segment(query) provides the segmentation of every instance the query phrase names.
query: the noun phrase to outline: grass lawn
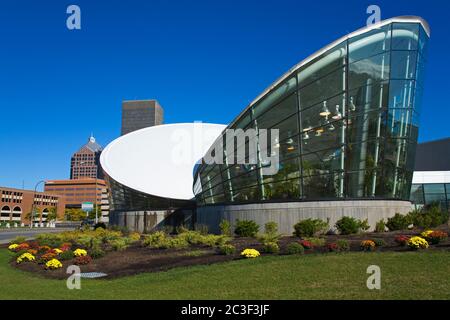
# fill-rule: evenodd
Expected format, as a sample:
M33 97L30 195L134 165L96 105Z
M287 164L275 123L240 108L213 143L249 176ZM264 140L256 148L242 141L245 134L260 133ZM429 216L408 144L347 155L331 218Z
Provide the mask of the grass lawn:
M48 280L15 269L9 266L10 254L4 249L0 249L0 299L181 299L450 299L450 252L366 253L326 254L321 255L262 257L252 260L242 260L206 266L174 269L167 272L142 274L113 280L95 280L81 279L82 290L67 290L65 280ZM381 290L368 290L366 286L367 277L366 270L369 265L378 265L381 269Z

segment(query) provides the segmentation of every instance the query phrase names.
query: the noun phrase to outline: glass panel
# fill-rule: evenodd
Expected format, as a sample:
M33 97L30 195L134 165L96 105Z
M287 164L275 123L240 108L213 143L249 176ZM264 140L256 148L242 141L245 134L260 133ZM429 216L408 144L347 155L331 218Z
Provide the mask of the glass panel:
M388 103L388 95L389 91L388 82L374 83L368 83L370 84L349 91L349 97L348 116L352 117L354 115L360 113L365 113L372 110L378 110L381 108L386 108Z
M314 60L301 68L298 74L298 80L299 88L301 88L313 82L314 82L327 75L331 72L341 67L345 64L346 46L346 42L343 42Z
M296 94L293 94L263 114L258 117L255 122L259 129L266 129L270 128L294 113L296 113L298 109L297 106L297 98Z
M415 23L393 23L393 29L392 50L415 50L417 49L419 30L419 24Z
M389 50L390 46L391 25L386 25L384 27L372 30L356 37L349 39L349 59L350 63L364 58L367 58L385 51Z
M420 34L419 41L419 51L421 54L422 55L426 57L427 55L428 48L428 44L429 38L422 26L420 24L420 31L419 36Z
M346 193L347 197L353 198L364 197L372 197L379 196L383 183L382 175L380 171L372 169L366 169L368 170L350 172L345 175L346 179Z
M298 178L300 175L299 161L298 158L294 158L279 163L278 172L274 175L268 175L262 176L263 181L261 182L266 183L275 181L286 180L296 178Z
M376 168L380 161L381 150L383 149L383 140L378 141L375 140L371 141L365 141L347 145L347 151L345 159L345 165L347 171L360 171L365 170L372 171Z
M338 196L338 188L339 182L338 175L337 174L333 175L327 175L304 177L303 180L303 196L309 199L319 199L334 198Z
M245 188L239 189L235 189L231 192L227 188L225 191L225 195L227 200L229 201L238 202L253 201L257 201L261 199L260 187L257 185L252 185L254 186L249 186Z
M316 81L300 90L300 110L306 109L308 107L325 100L335 96L343 91L344 85L344 70L345 69L341 68L324 77L317 80Z
M424 204L423 185L421 184L413 184L411 188L411 196L410 198L413 203L418 204Z
M322 175L341 170L341 148L333 148L308 154L301 157L302 163L302 175L305 176Z
M389 109L388 114L387 125L387 129L386 136L389 138L405 138L410 137L411 124L413 115L412 109Z
M265 184L263 185L265 197L266 200L283 199L298 199L300 196L300 184L299 179L293 179L289 180L281 181Z
M389 108L413 108L413 101L415 88L415 84L413 80L390 80L389 99Z
M391 79L415 79L416 71L417 57L417 53L414 51L392 51L391 75Z
M445 189L444 184L425 184L424 186L424 190L426 194L429 193L445 193Z
M332 122L328 124L323 126L304 133L301 135L302 139L302 150L303 154L307 154L321 150L333 148L340 148L343 143L343 120Z
M293 135L297 135L299 131L298 128L298 114L296 113L287 119L278 124L271 128L275 129L279 129L279 139L280 141L284 140L289 137L292 137Z
M257 118L263 113L270 108L279 101L292 93L296 91L296 78L291 78L287 80L276 89L271 92L262 100L252 107L253 111L253 119Z
M385 54L381 54L352 63L349 67L349 89L355 88L372 84L372 83L381 81L389 78L390 57L389 52Z
M237 129L245 129L248 125L249 127L250 121L251 123L250 111L248 111L230 128Z
M371 112L357 114L350 118L349 117L348 123L347 138L349 143L360 141L364 141L371 140L378 138L384 135L384 131L386 120L386 111L384 110L369 111Z

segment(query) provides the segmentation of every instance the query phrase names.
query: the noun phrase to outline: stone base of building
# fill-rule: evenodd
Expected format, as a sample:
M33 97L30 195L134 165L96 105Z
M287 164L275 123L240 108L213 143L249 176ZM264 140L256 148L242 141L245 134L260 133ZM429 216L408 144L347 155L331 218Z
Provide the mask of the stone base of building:
M267 203L232 205L228 205L206 206L197 208L196 221L199 224L203 224L208 226L210 232L215 233L219 233L219 223L224 219L230 221L234 229L236 220L254 220L259 226L262 232L265 223L272 221L278 224L279 232L285 234L291 234L294 230L293 226L299 221L310 218L316 219L329 220L330 230L335 230L334 225L342 216L350 216L361 220L368 219L371 230L374 230L376 222L382 219L386 219L395 215L395 213L406 214L412 210L410 201L382 200L345 200L343 201L294 202L276 203Z
M128 230L143 233L151 232L157 230L161 230L168 226L176 227L175 226L183 225L189 228L192 228L193 222L193 210L185 209L178 209L176 210L167 210L135 211L111 211L109 215L109 224L127 228Z

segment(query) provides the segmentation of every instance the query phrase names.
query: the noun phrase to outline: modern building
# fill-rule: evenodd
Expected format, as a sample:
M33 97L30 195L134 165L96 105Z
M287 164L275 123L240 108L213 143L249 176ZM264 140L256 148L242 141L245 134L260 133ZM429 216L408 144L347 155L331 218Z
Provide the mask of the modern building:
M122 123L121 136L126 134L140 129L149 127L159 125L163 123L163 109L160 105L157 100L134 100L130 101L123 101L122 106Z
M410 194L416 148L427 45L430 34L429 26L422 18L408 16L389 19L344 36L299 63L271 85L237 116L227 129L279 129L279 139L264 149L263 138L257 136L246 144L256 143L255 153L247 156L257 161L250 165L233 162L221 164L202 164L196 169L194 186L197 200L197 222L208 225L212 231L217 231L220 220L252 219L261 225L268 221L278 222L281 232L290 233L295 223L304 218L319 218L329 221L331 227L343 215L364 219L373 227L378 220L392 216L397 212L405 213L411 210ZM225 153L230 153L237 147L234 143L228 147L225 135L211 146L208 154L226 145ZM266 174L264 168L273 164L262 159L271 154L278 155L277 173Z
M177 135L176 125L152 127L123 136L110 144L102 154L101 161L111 192L112 223L143 231L172 215L174 208L193 208L194 195L196 204L195 222L209 226L209 231L216 232L222 219L229 220L233 226L237 219L250 219L262 226L269 221L277 221L281 233L292 233L295 222L308 218L328 219L330 227L344 215L367 220L372 228L378 220L411 211L410 193L414 167L427 47L430 31L428 24L420 17L404 16L390 19L360 29L337 40L297 64L266 89L227 126L217 126L216 136L207 148L193 148L205 151L189 164L181 169L174 166L173 151L190 142L172 138ZM154 209L159 210L159 215L147 215Z
M102 179L103 177L103 173L99 164L100 155L102 151L102 147L98 144L93 136L91 136L86 144L81 147L77 152L75 152L71 158L70 175L70 179L83 179L87 178Z
M416 155L415 171L413 177L411 193L411 200L413 204L419 208L425 205L439 204L441 208L450 211L450 138L422 143L417 146Z
M81 208L82 202L91 202L98 205L106 205L103 201L108 190L105 181L101 179L86 178L84 179L51 180L45 182L44 190L48 193L57 195L63 198L66 208Z
M64 217L64 199L56 195L44 192L35 192L31 190L15 189L14 188L0 187L0 209L0 222L8 222L12 224L16 223L19 224L24 223L28 224L30 221L32 209L34 210L33 222L40 223L47 222L47 217L50 212L54 211L59 219Z
M201 123L184 123L182 124L171 124L155 126L132 132L113 141L103 151L100 159L110 191L110 223L127 227L132 230L148 231L166 224L193 224L192 215L195 209L194 193L192 189L193 179L192 173L194 166L226 126Z

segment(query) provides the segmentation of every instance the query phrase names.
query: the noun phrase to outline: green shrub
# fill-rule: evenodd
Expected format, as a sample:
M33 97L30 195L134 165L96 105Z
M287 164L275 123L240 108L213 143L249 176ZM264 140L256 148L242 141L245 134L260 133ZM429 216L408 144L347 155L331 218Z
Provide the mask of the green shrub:
M9 244L20 244L26 241L26 237L20 236L15 237L11 242L10 240Z
M410 216L407 216L397 213L393 216L394 217L388 218L386 225L390 231L404 230L408 228L408 227L411 223L411 219Z
M265 227L265 233L270 234L276 234L278 231L278 224L276 222L270 221L272 222L267 222L264 227Z
M259 225L255 222L251 220L236 220L235 234L241 237L255 237L259 230Z
M203 237L198 231L187 231L177 235L178 238L182 238L183 239L190 244L194 245L202 243Z
M263 251L267 253L274 253L272 254L278 253L280 249L279 248L278 244L274 242L266 242L263 247Z
M63 243L59 234L56 234L44 233L42 234L38 234L35 239L41 246L48 246L54 248L54 247L58 247Z
M99 228L106 229L106 224L102 222L98 222L100 223L96 223L94 226L94 230L98 229Z
M121 238L117 239L109 240L108 243L112 248L115 251L120 251L125 250L128 246L127 239L124 238Z
M221 221L219 225L221 232L221 234L226 236L230 236L232 235L231 230L231 224L227 219L226 221L225 219Z
M166 233L162 231L157 231L155 232L150 234L146 236L143 242L144 247L145 246L148 246L152 248L161 248L161 246L165 244L167 237Z
M315 236L320 235L326 232L328 228L328 223L323 221L319 219L314 219L308 218L310 219L303 220L294 225L295 232L293 233L298 237L311 237Z
M374 242L376 247L382 247L386 245L385 241L382 239L373 239Z
M134 233L130 233L128 237L129 240L132 244L132 242L136 242L140 240L141 236L138 232L132 232Z
M99 246L95 246L89 250L89 252L90 256L94 259L97 259L102 257L106 254L104 250Z
M214 235L202 235L201 240L201 244L212 247L216 246L218 239L222 236Z
M219 253L223 255L231 255L235 253L236 249L233 245L229 244L225 244L218 247L218 249Z
M297 254L304 254L304 248L301 244L294 242L290 243L289 243L286 249L286 253L290 255Z
M166 240L162 243L161 248L165 248L170 249L168 248L177 249L183 249L188 247L189 245L189 243L182 238L176 237L172 237L174 238L166 238Z
M368 229L368 225L367 220L361 221L352 217L346 216L344 216L336 222L335 226L342 235L356 234L357 233L361 230Z
M344 239L340 239L339 241L338 239L336 243L338 247L338 250L342 252L349 251L350 249L350 245L349 241Z
M363 219L365 220L359 220L359 222L360 226L359 224L360 231L363 231L364 232L370 229L370 226L368 222L368 219Z
M199 232L199 233L203 235L207 235L208 233L208 226L203 224L195 224L194 227L195 230Z
M376 221L375 232L380 233L385 232L386 230L386 221L385 223L384 219L382 219L377 222Z
M310 242L314 247L320 247L325 245L326 241L324 238L310 237L306 238L303 239L306 240Z
M190 231L188 230L190 229L186 228L183 224L178 226L175 229L177 234L181 234L182 233Z
M63 261L68 260L70 260L74 258L74 254L72 250L67 250L63 252L59 255L59 259Z
M219 246L227 244L228 242L232 240L233 239L229 236L223 235L221 235L217 237L216 244L217 245Z
M433 205L428 208L421 211L419 210L415 210L409 213L408 215L412 224L417 227L426 229L436 227L442 224L447 223L448 219L448 215L445 211L441 211L438 205Z

